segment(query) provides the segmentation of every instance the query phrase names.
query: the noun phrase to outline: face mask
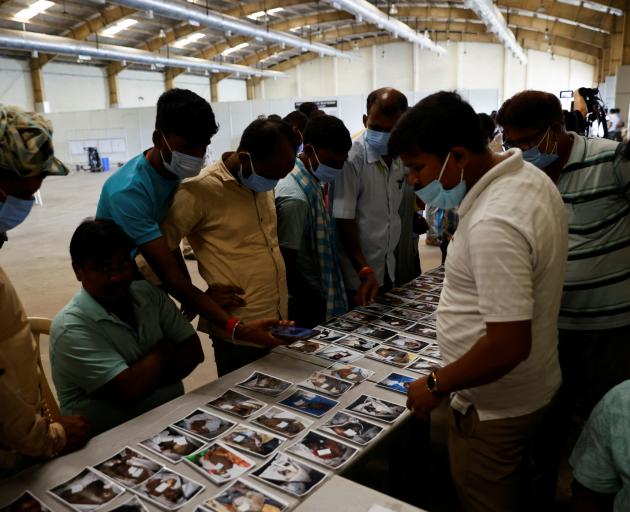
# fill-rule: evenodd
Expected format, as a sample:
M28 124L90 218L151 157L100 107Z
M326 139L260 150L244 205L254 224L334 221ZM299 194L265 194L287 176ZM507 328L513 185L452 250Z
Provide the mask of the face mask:
M418 197L426 204L433 207L443 209L450 209L458 207L461 203L467 191L466 183L463 179L463 168L460 183L452 189L446 190L440 181L450 157L450 152L446 158L439 175L438 179L433 181L426 186L415 192Z
M6 195L5 200L0 203L0 238L4 238L1 235L6 232L14 228L23 222L29 214L34 203L34 199L22 199L10 195Z
M383 132L375 131L370 129L366 129L365 139L368 145L373 149L380 155L388 155L388 145L390 137L390 132Z
M189 155L176 151L172 151L168 142L163 134L161 134L171 154L171 162L166 162L161 151L160 153L164 167L173 174L182 179L197 176L203 167L203 158Z
M314 152L315 158L317 162L318 166L313 173L319 181L327 183L335 181L341 169L336 169L329 166L321 163L318 158L316 152ZM312 163L311 166L312 169Z
M277 184L279 180L275 179L270 179L256 174L254 168L250 153L246 153L250 159L251 172L248 177L243 177L242 166L241 164L238 174L239 179L242 184L254 192L265 192L273 190Z
M545 139L550 134L550 127L547 131L539 143L535 146L524 151L522 155L524 160L532 164L540 169L543 169L549 166L558 159L559 155L555 153L557 146L557 142L554 144L551 153L544 153L540 151L539 147Z

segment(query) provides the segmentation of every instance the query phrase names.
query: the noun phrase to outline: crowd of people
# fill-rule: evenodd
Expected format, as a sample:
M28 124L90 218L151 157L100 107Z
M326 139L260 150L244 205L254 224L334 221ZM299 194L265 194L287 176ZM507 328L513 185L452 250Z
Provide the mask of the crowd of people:
M219 376L258 359L287 341L271 333L274 326L314 327L419 276L418 236L428 229L418 212L431 207L453 214L445 254L445 280L437 315L437 336L444 364L409 387L407 406L421 420L448 399L450 469L463 511L546 510L552 507L559 470L572 426L585 425L570 458L574 473L573 493L576 510L630 510L630 163L624 143L567 132L559 98L541 91L524 91L507 100L493 118L479 115L456 93L439 91L410 108L404 93L385 87L368 94L363 122L365 129L353 139L343 122L307 102L283 118L275 115L254 120L243 132L237 148L204 166L205 150L219 129L210 104L190 90L171 89L159 98L152 147L130 160L105 181L94 216L80 223L69 242L71 265L82 288L54 318L50 335L50 359L59 408L42 376L38 351L25 312L7 275L0 268L0 478L9 476L30 464L81 448L93 436L183 394L182 380L203 360L202 342L190 322L199 315L198 330L210 334ZM0 105L0 239L26 219L45 176L69 173L53 154L51 123L38 114ZM180 248L183 240L190 244L207 289L198 289L192 282Z

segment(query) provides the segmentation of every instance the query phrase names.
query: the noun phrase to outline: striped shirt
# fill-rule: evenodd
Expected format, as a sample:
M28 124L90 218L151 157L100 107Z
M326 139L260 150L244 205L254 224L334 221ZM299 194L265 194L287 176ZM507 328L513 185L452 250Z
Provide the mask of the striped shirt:
M573 144L569 159L559 178L557 185L566 207L569 221L569 244L568 263L559 321L559 328L573 330L595 330L616 328L630 324L630 163L621 156L623 145L607 139L588 138L572 133Z

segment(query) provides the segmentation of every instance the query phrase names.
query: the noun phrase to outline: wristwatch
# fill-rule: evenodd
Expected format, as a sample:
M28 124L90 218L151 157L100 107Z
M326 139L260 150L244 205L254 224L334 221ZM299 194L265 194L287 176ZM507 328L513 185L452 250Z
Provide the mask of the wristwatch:
M445 393L441 392L440 393L437 372L437 368L431 372L427 378L427 389L433 396L441 397L445 396Z

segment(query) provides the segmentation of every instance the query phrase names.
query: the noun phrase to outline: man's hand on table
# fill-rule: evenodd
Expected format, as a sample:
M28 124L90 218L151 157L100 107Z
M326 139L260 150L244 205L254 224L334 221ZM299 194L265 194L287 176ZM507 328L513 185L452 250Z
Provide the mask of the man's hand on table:
M66 444L60 454L66 454L82 448L89 440L92 434L92 427L89 420L85 417L81 416L62 416L58 421L64 428L66 439Z
M281 345L291 344L294 340L285 340L274 336L269 330L274 327L294 326L294 322L281 320L268 319L266 320L258 320L239 324L236 329L236 337L241 340L251 342L266 348L274 348Z
M373 303L377 296L380 286L374 274L369 272L362 280L360 287L355 296L355 301L357 306L364 306Z
M432 410L439 406L445 396L437 396L431 393L427 387L427 377L423 377L413 382L408 389L406 406L417 419L424 420L428 418Z
M246 302L242 296L246 292L241 288L236 286L220 284L215 283L209 286L205 293L207 295L215 302L224 309L229 310L245 306ZM198 315L198 311L193 307L182 305L181 309L182 313L187 320L191 321Z

